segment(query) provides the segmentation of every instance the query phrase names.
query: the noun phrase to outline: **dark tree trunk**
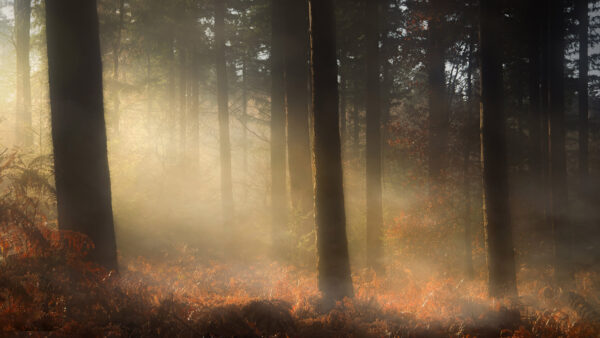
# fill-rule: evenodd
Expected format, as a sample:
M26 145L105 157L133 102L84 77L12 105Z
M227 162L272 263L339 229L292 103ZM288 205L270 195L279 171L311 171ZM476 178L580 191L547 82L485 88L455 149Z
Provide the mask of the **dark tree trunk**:
M46 0L46 26L53 143L54 147L55 171L59 227L64 230L70 230L84 233L94 242L95 246L88 258L110 269L117 269L116 245L111 202L111 189L107 155L106 134L103 105L102 69L96 1L64 0Z
M30 70L30 63L29 59L30 49L30 32L31 0L14 0L15 29L16 55L16 144L27 147L31 147L33 141L31 107Z
M448 119L446 91L445 68L445 64L444 55L445 51L443 39L444 34L443 27L444 15L442 9L444 0L433 0L430 2L431 10L431 18L429 22L427 61L429 94L429 107L430 111L429 122L429 171L431 188L435 190L437 185L440 183L441 175L445 165L445 157L448 135Z
M314 123L314 159L316 173L315 180L315 209L317 236L319 287L325 301L330 302L353 296L353 292L346 231L341 150L339 131L339 121L338 92L334 0L310 0L312 76Z
M224 225L226 231L230 230L234 211L232 179L231 150L229 124L229 117L228 80L226 64L224 27L225 23L225 0L215 0L215 32L216 54L217 82L217 95L220 144L221 187L222 208Z
M114 103L112 123L115 132L119 133L120 123L120 95L119 72L120 59L122 40L122 33L124 22L124 14L125 0L119 0L119 4L118 11L119 18L117 30L117 34L113 50L113 69Z
M284 45L285 51L285 85L287 97L287 112L288 158L291 188L292 206L296 211L300 211L303 215L311 211L313 207L312 174L308 118L308 80L309 76L308 59L309 55L308 50L309 43L308 28L308 2L304 0L288 0L285 4L285 25L286 33Z
M380 5L379 0L365 0L366 4L367 25L366 29L367 49L366 53L367 57L367 113L366 178L367 184L366 188L367 196L367 265L378 273L384 273L384 264L382 260L383 244L382 240L383 236L382 193L381 172L382 162L381 141L380 73L379 52L380 32L379 27Z
M382 67L381 110L382 140L382 163L386 163L391 154L391 148L389 144L389 126L391 119L392 100L394 84L394 76L392 72L392 64L390 60L395 57L395 51L399 47L394 44L392 39L389 35L396 29L391 21L391 11L390 7L392 0L383 0L382 21L384 25L383 29L382 46ZM386 175L386 167L382 164L382 178Z
M589 16L588 9L589 0L576 0L576 13L579 23L578 31L579 39L579 61L578 65L579 71L578 88L579 110L579 173L580 185L583 189L587 182L589 172L588 157L589 129L588 124L588 74L589 70L588 43Z
M535 231L538 235L543 236L548 225L546 221L546 205L545 198L546 194L545 173L545 163L546 157L544 148L547 143L547 124L544 123L544 115L542 99L542 45L543 27L546 17L539 14L540 8L545 6L542 0L536 0L530 2L528 16L530 21L529 32L529 112L530 124L529 128L530 132L530 168L531 190L532 216L535 223Z
M285 4L280 0L272 0L272 35L271 68L272 85L271 96L271 172L272 185L271 188L272 216L272 236L274 254L278 255L282 253L282 236L287 223L286 173L286 127L285 104L285 78L284 74L285 68L285 21L284 17L285 11Z
M480 1L480 12L481 80L481 137L484 195L484 222L486 233L489 276L489 292L491 297L500 297L517 295L514 253L509 206L508 177L505 129L505 121L503 107L503 81L500 44L501 38L502 16L500 0Z
M542 198L544 206L544 226L542 227L540 235L544 238L552 238L551 206L550 171L550 149L549 118L550 114L549 99L549 11L547 3L543 0L539 0L541 33L540 36L540 63L541 67L540 78L541 100L540 104L542 125L541 130L541 153L543 178L542 191Z
M474 121L473 83L473 75L475 54L474 50L476 29L472 28L469 47L469 56L467 72L467 106L465 110L465 115L463 125L463 192L465 201L464 218L464 223L465 267L465 275L470 280L474 278L474 272L472 250L472 236L471 207L470 170L471 156L473 145L472 143L475 125Z
M565 139L566 135L565 124L565 95L564 90L565 50L564 31L565 27L564 8L563 0L550 0L549 49L549 108L550 130L550 158L551 211L555 240L556 265L555 276L559 282L566 282L571 279L572 273L569 260L570 231L567 216L568 218L567 176Z

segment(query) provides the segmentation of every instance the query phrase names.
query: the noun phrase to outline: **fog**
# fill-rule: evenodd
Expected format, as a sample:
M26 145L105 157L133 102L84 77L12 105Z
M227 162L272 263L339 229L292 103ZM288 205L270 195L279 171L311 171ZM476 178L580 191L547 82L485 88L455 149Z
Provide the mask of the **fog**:
M558 22L541 2L540 16L550 22L548 33L542 19L530 17L536 6L511 0L488 12L475 1L385 1L371 7L368 1L324 1L324 7L299 1L233 0L229 1L97 0L104 125L110 181L109 192L85 184L85 172L63 186L100 198L69 213L54 165L63 132L52 138L65 105L51 104L48 50L53 38L46 30L46 5L53 0L30 2L29 34L18 35L14 1L0 0L0 167L2 275L0 327L7 332L53 332L57 335L128 336L562 336L582 337L598 335L600 300L600 214L596 206L600 182L598 3L589 3L588 78L581 77L579 1L558 6ZM116 243L116 268L95 256L106 246L96 231L112 234L112 224L81 216L89 208L100 215L101 198L110 198ZM91 127L90 140L62 149L68 153L99 145ZM80 55L75 48L59 52L77 68ZM17 54L26 44L29 63L28 77ZM325 30L320 12L334 17L335 32ZM80 117L95 114L73 99ZM94 79L94 69L85 69L79 79ZM224 6L223 32L218 30L220 6ZM341 164L343 183L337 186L336 165ZM327 45L318 42L326 33L335 38ZM323 59L337 66L322 71ZM82 168L77 158L63 165ZM99 169L105 159L98 157L91 160ZM487 17L494 26L479 25ZM228 202L229 184L234 201ZM486 42L496 35L498 44Z

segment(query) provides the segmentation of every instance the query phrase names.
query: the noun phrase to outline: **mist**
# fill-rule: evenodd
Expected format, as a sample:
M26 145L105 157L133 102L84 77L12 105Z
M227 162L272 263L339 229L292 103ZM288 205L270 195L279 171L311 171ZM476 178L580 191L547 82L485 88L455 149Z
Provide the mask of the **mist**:
M233 0L0 0L0 326L5 333L59 336L210 337L256 336L327 337L437 336L591 337L600 333L600 214L596 205L600 197L600 92L599 5L597 1Z

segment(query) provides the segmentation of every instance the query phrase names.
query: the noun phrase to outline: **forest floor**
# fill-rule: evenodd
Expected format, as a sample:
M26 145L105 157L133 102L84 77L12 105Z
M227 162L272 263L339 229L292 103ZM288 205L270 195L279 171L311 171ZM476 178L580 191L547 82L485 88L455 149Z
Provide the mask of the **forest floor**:
M177 253L164 254L157 258L122 258L120 274L111 273L84 262L78 254L53 246L48 254L30 254L12 257L0 265L0 327L4 334L19 334L23 336L93 336L238 337L439 337L452 336L505 337L597 337L600 333L593 305L597 300L598 276L588 273L578 277L586 286L576 291L585 298L565 301L560 291L533 283L521 283L520 298L500 303L486 300L484 282L466 282L449 278L421 280L406 269L402 271L389 271L386 279L378 279L368 271L357 271L354 276L355 298L345 300L327 312L320 306L315 273L277 263L270 263L265 259L254 265L211 262L201 258L195 250L182 246ZM68 240L69 246L81 251L84 246L75 237Z

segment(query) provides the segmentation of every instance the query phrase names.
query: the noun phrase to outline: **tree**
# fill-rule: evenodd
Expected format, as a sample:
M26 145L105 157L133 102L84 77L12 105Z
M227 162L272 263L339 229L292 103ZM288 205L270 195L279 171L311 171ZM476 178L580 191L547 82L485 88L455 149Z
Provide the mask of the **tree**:
M471 136L476 129L473 117L474 106L473 93L473 77L475 52L476 26L473 24L470 32L469 43L467 73L466 83L467 105L464 114L463 131L463 189L465 201L464 217L465 263L465 274L468 279L474 279L474 273L472 247L472 233L471 210L470 171L469 173L473 144Z
M64 0L46 0L46 26L53 142L54 148L55 172L59 227L64 230L83 232L96 244L90 255L90 259L110 269L117 269L116 244L112 212L110 178L108 165L103 100L102 70L96 1Z
M429 165L430 183L433 189L439 182L444 165L445 151L447 146L448 130L448 117L446 93L445 65L444 56L445 51L443 37L444 32L443 28L444 14L443 10L444 0L432 0L430 3L431 18L428 23L427 72L428 70L429 104L430 115L429 120Z
M285 45L285 24L284 20L285 8L282 0L272 0L271 4L272 8L272 35L271 58L271 75L272 79L271 100L271 174L272 184L271 188L272 206L272 226L273 242L275 253L280 253L282 228L287 224L286 174L286 144L285 89L284 63L285 57L284 51Z
M287 0L284 7L285 15L285 39L284 43L285 61L285 84L287 103L287 114L288 156L292 205L295 210L305 214L313 209L312 182L312 174L308 118L308 30L308 4L306 0Z
M315 213L317 232L319 287L324 299L329 302L353 296L346 229L340 137L339 132L339 106L337 72L334 0L310 0L311 53L314 123L314 160L316 173L315 178Z
M507 161L504 112L503 107L503 82L501 54L498 42L501 41L501 27L502 14L499 0L480 1L481 95L481 142L484 194L484 222L486 231L489 278L489 294L493 297L516 295L516 278L512 232L510 223Z
M382 258L383 245L382 241L383 231L382 200L382 190L381 173L382 169L381 130L381 106L379 49L380 37L379 21L380 11L380 0L365 0L367 20L366 19L367 57L367 134L367 163L366 167L367 187L367 264L377 272L382 273L384 269Z
M226 228L229 228L234 210L231 160L231 147L230 142L228 98L228 82L225 49L225 26L225 0L214 0L215 12L215 48L217 79L217 91L220 149L221 179L221 193L223 218Z
M578 30L579 44L579 60L578 64L579 74L578 84L579 114L579 178L581 187L587 184L588 172L588 145L589 141L588 110L588 90L589 74L588 41L589 17L588 8L589 0L575 0L577 18L579 22Z
M17 82L16 99L16 143L28 147L32 144L33 138L31 127L32 120L31 111L30 64L29 58L30 50L30 32L31 0L14 0L15 31L16 55L16 78Z
M568 215L568 201L566 155L565 104L564 82L565 62L565 43L564 39L565 29L564 6L563 0L551 0L549 6L549 37L548 60L548 81L550 146L550 157L551 217L554 231L556 260L555 271L555 276L558 282L566 282L572 278L572 272L569 262L570 238Z
M535 208L533 208L534 214L539 230L546 226L545 211L545 198L538 198L545 195L544 178L545 180L545 171L544 164L546 156L544 147L547 142L547 128L544 128L544 115L542 105L542 97L541 93L542 81L542 25L545 20L544 16L539 14L540 8L544 6L541 0L538 0L529 2L527 15L529 22L528 49L529 67L529 109L530 127L530 166L531 182L533 187Z

